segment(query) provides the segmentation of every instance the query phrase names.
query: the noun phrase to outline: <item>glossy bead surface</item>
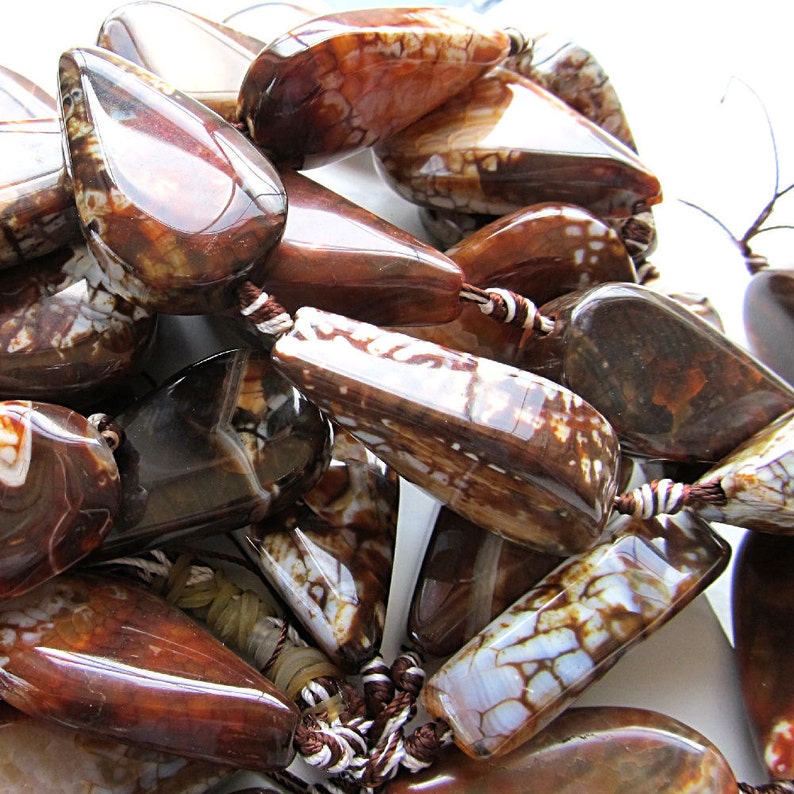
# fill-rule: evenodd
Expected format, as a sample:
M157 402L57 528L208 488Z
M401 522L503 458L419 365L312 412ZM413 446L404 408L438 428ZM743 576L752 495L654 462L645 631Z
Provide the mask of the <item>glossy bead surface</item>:
M201 760L263 770L285 767L293 759L292 739L299 715L296 706L251 667L178 610L153 594L111 579L68 574L46 583L32 592L0 604L0 692L7 703L32 716L50 719L75 729Z
M245 137L197 101L171 87L149 73L111 53L97 49L68 50L60 59L61 99L68 143L69 161L80 218L89 248L102 266L111 290L139 305L172 314L201 314L236 308L235 288L246 279L256 279L257 265L282 235L286 209L285 192L273 167Z
M426 490L466 518L507 538L552 553L570 553L590 547L601 535L616 488L618 444L610 427L596 411L574 394L550 382L506 366L306 307L298 312L294 329L278 340L272 352L275 365L312 400L395 471Z
M534 736L584 690L613 666L627 650L679 612L724 570L730 554L728 545L712 532L708 524L685 513L644 521L619 516L613 526L615 538L564 562L478 634L431 677L423 689L423 703L432 716L443 719L452 727L456 744L472 757L485 758L503 755Z
M328 464L329 431L327 421L273 369L264 353L243 349L220 353L183 370L150 395L116 418L128 437L118 454L125 495L124 506L100 553L107 558L168 542L189 535L212 534L238 528L290 505L315 483Z
M662 200L660 182L629 149L542 88L509 70L498 68L467 86L442 106L376 147L377 161L389 183L403 197L418 204L475 213L503 215L546 200L580 205L603 217L627 217Z
M142 366L151 348L156 326L156 317L108 292L103 286L101 270L84 246L64 248L26 264L0 272L0 394L6 398L29 398L76 407L92 403L122 384Z
M60 406L28 401L0 401L0 580L0 596L8 596L23 592L68 568L98 546L108 531L119 506L121 489L118 470L110 449L96 430L83 416Z
M22 75L0 64L0 121L14 121L26 119L56 118L58 110L55 100L40 87Z
M461 271L453 261L416 238L301 174L285 168L281 176L288 195L289 211L283 237L269 257L263 271L263 286L291 313L306 305L381 325L397 325L446 322L456 317L460 310L459 294L463 280Z
M252 138L278 163L298 168L311 167L353 153L395 133L430 111L501 60L509 52L509 39L502 30L480 31L448 10L431 8L382 8L342 12L312 19L271 42L254 60L240 89L239 117L246 125Z
M570 708L532 739L506 756L485 761L472 759L453 749L448 750L430 769L388 783L385 794L456 794L463 791L498 791L502 794L612 794L619 791L634 794L735 794L738 784L725 757L707 738L672 717L642 709L614 707Z
M276 39L292 28L313 18L328 13L331 8L321 0L300 0L296 3L265 0L267 2L259 2L235 12L224 19L225 24L267 44Z
M613 425L627 453L687 462L716 462L794 405L794 390L740 347L672 299L641 286L610 284L562 297L542 306L540 312L555 318L555 329L550 335L527 337L518 364L566 385L597 408Z

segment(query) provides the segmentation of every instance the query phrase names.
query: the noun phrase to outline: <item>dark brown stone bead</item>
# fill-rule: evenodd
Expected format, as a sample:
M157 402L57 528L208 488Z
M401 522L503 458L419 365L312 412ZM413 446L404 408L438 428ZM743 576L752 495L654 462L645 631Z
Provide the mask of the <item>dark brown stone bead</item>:
M552 334L527 337L517 364L561 383L587 400L612 423L627 453L691 463L715 462L794 405L794 390L732 341L676 301L641 286L611 284L559 298L541 307L541 312L556 321Z
M283 237L268 258L263 274L263 286L291 313L306 305L381 325L401 325L449 322L460 313L460 291L463 281L462 273L453 261L414 237L301 174L287 169L280 172L288 196L289 210Z
M385 794L458 794L462 792L497 791L504 794L612 794L619 791L634 794L735 794L738 784L726 759L707 738L674 718L648 710L617 707L570 708L534 738L504 757L484 761L472 759L450 747L430 769L396 779L385 787Z
M55 100L37 85L25 77L6 67L0 65L0 121L16 121L24 119L39 119L56 118L58 110Z
M32 716L50 719L74 729L192 758L264 771L286 767L294 756L292 740L299 716L298 708L262 676L182 612L151 593L116 580L68 574L46 583L32 592L0 604L0 688L4 701Z
M477 30L448 10L432 8L383 8L347 11L316 18L299 25L266 46L253 62L240 88L239 117L246 125L252 138L279 164L299 168L314 167L364 148L401 130L440 104L503 59L511 46L507 35L499 30Z
M127 440L117 453L124 486L124 505L100 552L105 559L155 546L189 535L206 535L236 529L289 506L314 485L327 466L330 446L328 421L272 367L266 354L243 349L220 353L181 371L148 397L115 418L125 431Z
M108 531L120 504L121 488L118 470L110 449L94 427L82 416L64 407L28 401L0 401L0 596L5 597L22 593L63 571L88 554L101 543Z

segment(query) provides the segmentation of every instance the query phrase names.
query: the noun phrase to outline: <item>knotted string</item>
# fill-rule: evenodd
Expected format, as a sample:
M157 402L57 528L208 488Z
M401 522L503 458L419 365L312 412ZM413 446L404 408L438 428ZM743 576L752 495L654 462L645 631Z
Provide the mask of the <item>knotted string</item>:
M678 513L685 508L708 504L723 505L727 504L727 498L718 480L690 485L673 482L670 478L652 481L616 497L614 505L615 512L643 519L648 519L658 515Z

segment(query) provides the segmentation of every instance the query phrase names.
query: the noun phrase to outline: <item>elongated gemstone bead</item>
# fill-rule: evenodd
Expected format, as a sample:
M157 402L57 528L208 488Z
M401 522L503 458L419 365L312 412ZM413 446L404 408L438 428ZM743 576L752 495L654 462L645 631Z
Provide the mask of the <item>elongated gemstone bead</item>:
M204 761L264 770L282 768L293 759L292 739L299 715L296 706L251 667L181 612L155 595L122 582L92 576L67 574L47 582L32 592L0 604L0 692L6 702L31 716L50 719L74 729Z
M101 270L84 246L63 248L28 264L0 272L0 394L7 398L28 398L77 407L93 403L122 384L142 366L151 348L156 325L154 316L107 291L103 286Z
M504 794L614 794L620 790L634 794L735 794L738 785L727 759L706 737L672 717L648 710L617 707L570 708L534 738L504 757L485 761L471 759L452 747L428 770L399 778L386 786L385 794L455 794L462 791L498 791Z
M563 563L478 634L435 673L423 689L423 701L430 714L447 722L452 728L456 744L472 757L485 758L503 755L534 736L584 690L613 666L628 649L675 615L721 573L729 560L729 548L704 521L683 512L675 516L644 521L622 517L615 522L615 538Z
M253 525L239 535L259 569L304 626L316 643L334 662L350 672L357 672L361 664L379 651L384 625L394 547L398 495L397 478L357 441L342 430L335 433L334 451L330 466L314 488L305 494L301 504Z
M88 736L49 721L34 719L4 704L0 709L0 791L57 791L61 794L84 794L103 791L127 794L202 794L232 772L230 767L187 759L94 736Z
M125 497L122 511L101 550L102 557L110 557L163 544L186 535L203 535L236 529L290 505L315 484L327 466L330 445L328 423L317 410L274 370L265 354L243 348L218 354L181 371L148 397L115 418L125 431L127 440L118 453Z
M463 281L462 273L453 261L414 237L301 174L285 169L281 174L288 198L289 210L283 238L268 258L263 275L263 285L290 312L307 305L381 325L397 325L448 322L460 313L460 291Z
M342 12L309 20L267 45L252 64L240 88L239 117L246 125L252 138L278 163L298 168L314 167L371 145L399 131L439 105L503 59L510 50L509 36L498 30L478 30L461 17L441 8L385 8Z
M377 163L390 185L406 199L421 205L501 216L539 202L556 201L580 205L603 217L627 217L662 200L659 181L628 148L541 87L511 71L499 67L469 85L442 106L376 147Z
M543 551L562 554L589 548L601 535L615 493L618 445L612 430L602 417L578 396L543 379L500 364L307 307L297 312L294 330L279 339L273 350L274 364L312 400L395 471L421 487L460 514L491 531Z
M118 470L110 449L94 427L83 416L60 406L28 401L6 401L0 404L0 596L5 597L23 592L68 568L98 546L108 531L119 506L121 489Z
M117 54L157 75L170 84L189 94L229 121L235 121L238 92L245 73L256 55L264 45L261 41L227 26L162 2L137 2L124 5L111 13L104 21L97 39L98 45ZM185 53L200 53L200 57L185 57Z
M509 541L466 520L444 507L438 515L419 575L411 603L408 625L410 642L425 654L441 657L451 655L534 585L563 559L559 556L537 552Z
M25 262L80 240L81 235L71 182L66 170L62 147L62 135L59 119L53 117L0 122L0 251L0 269Z
M794 405L794 390L732 341L672 299L641 286L608 284L558 298L541 307L541 312L556 319L553 333L527 337L517 364L562 383L588 401L612 423L627 453L687 462L716 462Z
M55 100L40 87L22 75L0 64L0 121L15 121L25 119L56 118L58 110Z
M256 278L257 265L282 235L286 210L285 192L273 167L245 137L197 101L116 55L99 49L68 50L60 59L61 100L68 147L68 156L79 214L89 248L101 264L111 290L149 309L174 314L213 313L236 306L235 288L243 281Z

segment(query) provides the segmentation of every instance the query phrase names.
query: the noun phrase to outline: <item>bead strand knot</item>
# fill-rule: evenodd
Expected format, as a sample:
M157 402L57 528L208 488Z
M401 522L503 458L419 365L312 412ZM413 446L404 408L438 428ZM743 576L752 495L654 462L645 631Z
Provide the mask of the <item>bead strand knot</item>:
M270 336L277 337L289 332L293 326L293 319L285 309L272 296L249 281L246 281L238 287L237 293L240 313L254 325L260 333Z
M510 290L495 287L483 289L464 283L460 293L461 300L478 304L482 313L491 317L498 322L515 326L525 330L537 332L545 335L551 333L554 329L554 320L541 314L534 303L529 299Z
M613 508L619 513L642 519L649 519L657 515L678 513L686 507L707 504L725 504L727 499L718 480L690 485L673 482L670 478L652 481L616 497Z

